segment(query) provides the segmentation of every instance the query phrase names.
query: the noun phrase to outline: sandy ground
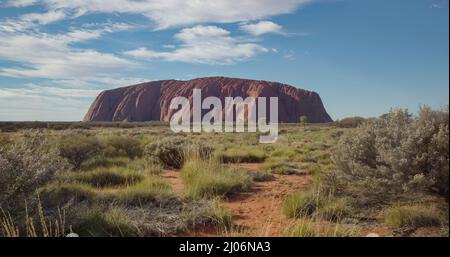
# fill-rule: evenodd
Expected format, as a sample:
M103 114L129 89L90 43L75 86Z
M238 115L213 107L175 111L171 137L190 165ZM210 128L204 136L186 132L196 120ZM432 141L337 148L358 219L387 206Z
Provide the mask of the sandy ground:
M282 214L282 205L284 197L289 193L305 189L311 183L312 179L310 175L275 175L273 180L261 182L256 182L251 191L241 193L237 193L224 202L225 206L229 209L233 217L233 221L236 226L235 231L219 233L213 230L207 228L200 231L194 231L188 235L203 236L217 236L229 233L229 236L239 232L239 235L264 236L280 236L286 228L290 226L291 221L284 218ZM185 187L182 181L180 172L175 170L164 170L162 177L166 179L172 186L174 191L180 195L184 194ZM259 164L239 164L240 167L252 170L258 170Z
M231 197L224 200L224 205L232 213L234 226L233 231L217 231L215 227L209 228L198 228L183 234L180 236L201 236L205 237L218 236L283 236L283 232L288 228L293 225L294 220L285 218L282 213L283 200L287 194L304 190L312 183L312 177L309 175L275 175L271 181L255 182L251 191L247 192L236 193ZM428 236L440 236L441 232L439 227L430 227L409 231L394 231L381 223L375 221L378 219L375 216L373 222L360 226L359 234L363 236L371 233L375 233L382 237L401 236L417 236L421 237ZM180 171L176 170L163 170L162 177L168 181L175 192L181 196L185 194L185 186L182 181ZM249 170L258 170L260 164L243 163L235 165ZM327 227L329 224L320 222L315 224L319 229Z

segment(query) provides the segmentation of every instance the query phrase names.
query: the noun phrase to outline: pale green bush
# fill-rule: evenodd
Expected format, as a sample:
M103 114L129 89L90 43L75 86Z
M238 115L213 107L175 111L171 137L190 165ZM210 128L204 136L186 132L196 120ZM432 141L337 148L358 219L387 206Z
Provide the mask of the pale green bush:
M34 194L37 188L48 183L56 172L61 171L64 167L64 163L58 155L57 150L50 146L43 132L39 131L25 131L20 141L7 148L0 148L0 206L9 211L13 211L24 206L24 201Z
M443 194L448 196L449 182L449 147L448 110L435 111L427 107L422 107L417 117L413 117L407 110L394 110L378 119L365 123L350 133L342 137L334 151L333 158L338 167L337 180L346 185L346 190L360 198L364 198L370 201L384 201L400 193L411 192L419 192L425 190L436 190Z

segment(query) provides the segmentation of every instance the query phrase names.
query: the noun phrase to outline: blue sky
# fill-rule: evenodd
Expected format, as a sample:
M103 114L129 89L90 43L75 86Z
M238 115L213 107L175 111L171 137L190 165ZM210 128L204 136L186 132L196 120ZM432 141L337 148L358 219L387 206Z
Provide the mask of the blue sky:
M283 82L297 87L315 91L320 94L327 110L333 119L356 115L368 117L381 115L392 107L407 108L415 112L422 103L438 108L449 104L449 0L219 0L215 1L153 0L10 0L0 0L0 120L80 120L97 94L102 90L153 80L168 79L188 79L215 75Z

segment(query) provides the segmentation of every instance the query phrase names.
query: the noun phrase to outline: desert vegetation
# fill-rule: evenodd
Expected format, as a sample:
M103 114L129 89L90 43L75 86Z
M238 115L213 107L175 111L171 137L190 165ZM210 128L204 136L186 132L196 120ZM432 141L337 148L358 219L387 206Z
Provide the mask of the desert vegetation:
M436 111L424 106L416 116L400 108L374 119L351 118L325 125L303 124L281 124L279 140L274 144L258 144L259 135L250 133L173 134L165 123L0 123L0 236L63 236L71 232L84 236L175 236L179 235L264 236L364 236L370 232L386 236L448 236L449 153L448 148L448 108Z

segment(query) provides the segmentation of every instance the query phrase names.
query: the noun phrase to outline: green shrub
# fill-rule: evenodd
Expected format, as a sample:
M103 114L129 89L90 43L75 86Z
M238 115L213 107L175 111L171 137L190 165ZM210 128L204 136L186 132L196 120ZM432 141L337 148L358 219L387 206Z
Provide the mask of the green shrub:
M10 136L9 136L5 134L0 133L0 148L6 148L10 146L13 142Z
M36 189L48 183L56 173L64 169L64 163L55 149L51 147L42 131L25 131L21 139L10 147L6 148L0 148L0 207L8 211L14 211L18 209L23 209L24 202L35 193Z
M140 144L140 141L133 137L129 136L111 136L106 139L107 156L112 157L124 156L133 159L137 157L141 157L143 154L143 150Z
M348 117L341 120L338 120L333 123L336 126L342 128L355 128L359 126L365 122L366 120L365 118L361 117Z
M364 124L347 135L342 137L333 153L333 158L338 168L339 180L347 185L345 189L350 194L358 195L370 202L379 202L386 201L402 193L436 189L448 198L449 179L449 149L448 110L434 111L427 107L422 107L417 117L412 117L407 111L399 110L392 111L380 118Z
M304 125L308 123L308 117L306 115L302 115L301 117L300 115L300 121L299 119L300 123L300 124Z
M159 160L165 167L175 168L177 169L181 168L185 160L185 155L189 152L195 151L201 158L209 158L214 149L200 142L196 142L191 144L183 138L175 138L166 138L153 143L148 144L145 148L145 152L147 156L153 159Z
M92 137L76 134L60 140L58 148L60 153L60 156L66 159L72 165L74 169L79 169L84 162L95 156L100 153L102 147L99 141L96 137Z
M409 205L411 206L395 206L388 209L384 212L385 223L391 227L396 228L406 227L410 227L415 228L423 226L437 226L441 224L442 217L442 213L433 206Z
M187 187L189 195L193 198L211 197L220 196L226 196L234 192L245 191L249 190L253 182L249 174L243 170L232 168L225 168L218 163L212 160L203 160L195 158L191 158L186 162L181 171L182 173L182 177Z

